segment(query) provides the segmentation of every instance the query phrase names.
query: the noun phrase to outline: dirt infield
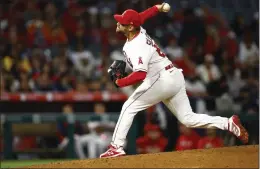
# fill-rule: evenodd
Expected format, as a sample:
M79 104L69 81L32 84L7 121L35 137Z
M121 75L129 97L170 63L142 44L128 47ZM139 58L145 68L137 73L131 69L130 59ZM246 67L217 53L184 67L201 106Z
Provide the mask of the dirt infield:
M258 168L259 159L258 154L258 145L254 145L252 146L248 146L230 147L214 149L195 150L178 152L161 153L141 155L136 155L107 159L76 160L72 161L57 162L48 164L38 165L27 167L30 168Z

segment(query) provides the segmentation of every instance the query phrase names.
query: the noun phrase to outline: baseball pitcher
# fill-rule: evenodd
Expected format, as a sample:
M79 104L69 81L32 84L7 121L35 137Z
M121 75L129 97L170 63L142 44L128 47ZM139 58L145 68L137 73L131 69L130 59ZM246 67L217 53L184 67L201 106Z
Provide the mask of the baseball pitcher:
M162 101L177 118L181 123L188 127L197 128L217 128L223 130L227 130L237 136L242 142L247 143L248 141L248 134L244 127L241 124L238 116L234 115L230 118L226 118L218 116L211 116L203 114L197 114L192 111L188 97L186 93L184 76L181 69L176 68L154 41L141 26L145 20L155 15L159 12L169 12L169 6L166 2L161 4L154 6L140 13L130 9L125 11L122 15L114 15L114 17L117 22L116 32L123 33L127 39L123 48L126 62L117 60L112 64L108 70L108 74L109 74L116 87L123 87L132 85L138 82L142 82L139 86L123 105L119 118L114 131L111 144L106 152L100 155L100 158L116 157L125 155L123 148L127 135L136 113L148 108ZM124 71L126 63L132 68L133 72L127 76L126 76Z

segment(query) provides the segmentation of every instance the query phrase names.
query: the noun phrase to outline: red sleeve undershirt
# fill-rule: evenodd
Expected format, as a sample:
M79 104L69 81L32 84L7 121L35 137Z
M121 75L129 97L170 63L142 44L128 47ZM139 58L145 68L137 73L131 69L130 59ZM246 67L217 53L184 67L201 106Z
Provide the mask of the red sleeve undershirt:
M128 76L121 79L118 79L116 82L116 83L119 87L123 87L127 86L132 85L145 79L147 72L141 71L137 71L139 72L133 72L129 75Z
M152 6L154 7L151 7L140 13L139 14L141 18L142 24L148 19L156 15L159 11L157 7L156 6Z

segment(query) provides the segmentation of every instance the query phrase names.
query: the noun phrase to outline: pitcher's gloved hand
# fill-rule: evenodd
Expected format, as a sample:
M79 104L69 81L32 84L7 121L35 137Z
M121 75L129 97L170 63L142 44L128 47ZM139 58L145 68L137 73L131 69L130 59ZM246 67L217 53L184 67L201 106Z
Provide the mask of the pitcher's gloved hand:
M125 62L121 60L115 60L111 65L108 70L108 73L112 82L114 83L117 88L120 87L116 84L116 80L119 79L126 77L127 75L125 71L126 66L126 62Z

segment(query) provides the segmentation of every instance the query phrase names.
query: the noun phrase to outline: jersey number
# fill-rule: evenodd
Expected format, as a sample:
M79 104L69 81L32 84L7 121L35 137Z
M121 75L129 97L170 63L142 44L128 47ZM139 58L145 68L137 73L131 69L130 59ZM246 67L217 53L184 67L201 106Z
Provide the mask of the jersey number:
M157 44L155 44L151 38L150 38L148 34L146 34L147 38L146 39L146 43L149 45L154 46L152 47L156 48L156 52L157 52L159 56L164 57L167 55L161 51Z

